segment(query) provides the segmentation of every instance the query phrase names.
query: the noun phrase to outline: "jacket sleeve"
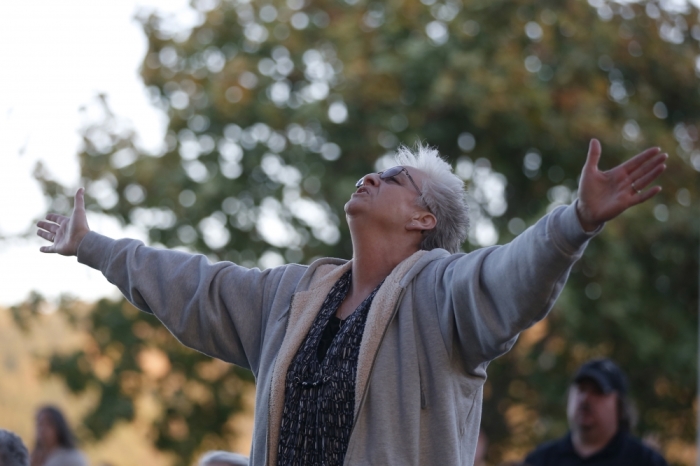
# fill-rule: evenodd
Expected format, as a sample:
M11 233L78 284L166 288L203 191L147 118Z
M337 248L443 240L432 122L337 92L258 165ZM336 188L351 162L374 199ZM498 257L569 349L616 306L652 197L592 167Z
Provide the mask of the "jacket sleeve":
M78 252L78 261L102 272L109 282L117 286L130 302L143 311L155 314L177 339L187 346L214 357L257 371L264 329L270 306L270 295L274 295L285 267L265 270L248 269L229 262L211 264L205 256L170 250L148 247L139 241L130 239L114 240L90 231L81 242Z
M486 248L465 255L451 256L445 269L438 277L438 308L442 310L440 317L448 351L452 354L456 349L467 367L472 369L505 353L513 346L519 333L546 316L566 283L571 267L580 257L589 239L599 231L587 233L582 229L575 210L575 204L564 207L558 207L508 244Z

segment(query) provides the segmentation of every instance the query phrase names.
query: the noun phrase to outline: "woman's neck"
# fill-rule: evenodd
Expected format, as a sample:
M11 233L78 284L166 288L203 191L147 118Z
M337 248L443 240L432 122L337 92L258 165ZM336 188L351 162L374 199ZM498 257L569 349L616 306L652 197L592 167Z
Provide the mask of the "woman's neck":
M357 244L353 241L354 249L353 253L352 280L350 294L355 295L366 296L393 271L395 267L418 250L415 246L388 241L379 241L375 240Z

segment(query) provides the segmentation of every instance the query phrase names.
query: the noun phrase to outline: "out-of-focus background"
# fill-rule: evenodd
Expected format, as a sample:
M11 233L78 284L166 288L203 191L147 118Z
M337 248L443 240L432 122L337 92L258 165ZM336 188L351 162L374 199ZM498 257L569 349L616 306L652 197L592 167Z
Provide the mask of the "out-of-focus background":
M428 0L244 0L53 2L36 0L1 4L0 179L0 427L16 431L31 445L35 409L48 401L64 408L93 464L187 465L209 448L249 450L253 398L251 374L181 347L155 319L129 306L101 276L69 259L39 254L32 224L48 210L67 213L76 188L86 186L91 228L113 236L131 235L152 244L204 253L211 258L264 268L326 256L349 257L352 251L342 209L359 176L391 165L396 146L422 141L438 147L468 185L472 227L464 251L509 241L553 207L573 201L590 137L599 137L603 146L602 167L609 167L653 144L670 153L661 195L609 224L580 259L551 316L523 334L512 352L491 364L485 395L482 428L489 438L488 465L520 459L537 444L566 433L565 392L574 369L589 357L611 356L627 371L640 418L635 433L656 443L672 465L695 465L699 222L697 207L700 160L700 20L695 5L683 2Z

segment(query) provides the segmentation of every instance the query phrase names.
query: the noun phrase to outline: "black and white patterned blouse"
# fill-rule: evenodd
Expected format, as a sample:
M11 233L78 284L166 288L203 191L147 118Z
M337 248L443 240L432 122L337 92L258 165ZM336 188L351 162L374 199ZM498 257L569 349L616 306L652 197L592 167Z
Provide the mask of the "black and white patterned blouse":
M285 381L285 398L278 453L278 465L283 466L339 466L343 464L354 416L355 383L358 355L369 308L381 282L373 291L345 321L338 319L335 314L348 293L351 281L351 269L338 280L329 293L307 336L291 363Z

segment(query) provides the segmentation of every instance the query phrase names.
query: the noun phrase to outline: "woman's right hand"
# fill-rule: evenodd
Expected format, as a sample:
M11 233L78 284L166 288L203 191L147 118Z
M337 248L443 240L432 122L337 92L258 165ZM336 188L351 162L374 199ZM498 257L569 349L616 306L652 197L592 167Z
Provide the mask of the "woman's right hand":
M77 255L78 248L83 238L90 230L87 221L84 200L84 188L80 188L75 195L74 209L70 217L51 213L46 215L46 220L39 221L37 225L39 228L37 235L51 242L51 245L41 247L40 251L46 253L55 253L67 256L73 256Z

